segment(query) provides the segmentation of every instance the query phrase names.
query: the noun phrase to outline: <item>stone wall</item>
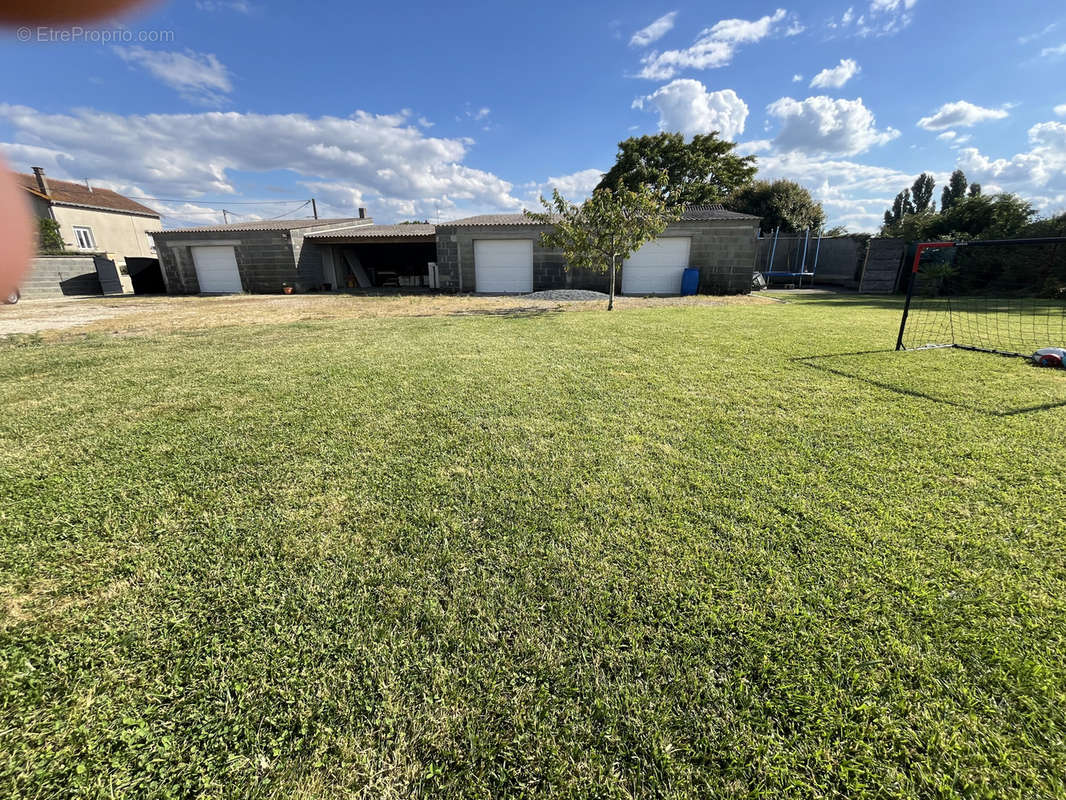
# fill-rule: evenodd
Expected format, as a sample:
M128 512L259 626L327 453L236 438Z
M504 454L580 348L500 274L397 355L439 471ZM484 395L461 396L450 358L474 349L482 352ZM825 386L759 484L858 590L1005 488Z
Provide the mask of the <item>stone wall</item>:
M606 292L609 288L607 274L581 269L567 269L562 253L558 250L542 247L539 237L548 227L532 225L457 226L439 225L437 229L437 262L441 290L477 292L474 259L474 239L531 239L533 243L533 291L562 288L587 289ZM662 236L690 236L692 240L690 251L690 266L700 268L700 289L701 293L732 294L750 292L755 258L755 222L730 221L685 221L669 226ZM621 270L618 271L616 290L621 289Z

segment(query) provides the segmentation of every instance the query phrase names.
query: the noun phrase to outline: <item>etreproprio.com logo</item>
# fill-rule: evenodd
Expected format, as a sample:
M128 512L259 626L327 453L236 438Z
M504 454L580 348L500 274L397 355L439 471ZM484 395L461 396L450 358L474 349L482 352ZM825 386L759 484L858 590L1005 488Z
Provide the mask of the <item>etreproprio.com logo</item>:
M17 29L16 36L19 42L82 43L111 44L134 43L169 43L174 41L174 32L170 30L132 30L124 28L101 29L76 26L68 28L56 28L44 26L22 26Z

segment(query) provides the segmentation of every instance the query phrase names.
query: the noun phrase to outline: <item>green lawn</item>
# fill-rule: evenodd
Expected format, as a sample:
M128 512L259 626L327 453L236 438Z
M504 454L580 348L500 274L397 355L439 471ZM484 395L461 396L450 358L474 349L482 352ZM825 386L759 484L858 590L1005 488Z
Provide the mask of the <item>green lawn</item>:
M1050 797L1066 795L1066 374L963 351L827 355L892 347L899 315L897 302L807 297L785 304L564 313L331 320L0 347L0 797L236 797Z

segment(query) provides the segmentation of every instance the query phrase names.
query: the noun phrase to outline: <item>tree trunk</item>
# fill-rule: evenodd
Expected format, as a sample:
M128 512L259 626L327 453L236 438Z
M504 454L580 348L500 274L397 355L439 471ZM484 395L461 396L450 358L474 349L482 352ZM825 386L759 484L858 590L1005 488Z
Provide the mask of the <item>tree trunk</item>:
M616 266L615 257L612 256L610 270L610 277L609 296L608 311L613 310L615 292Z

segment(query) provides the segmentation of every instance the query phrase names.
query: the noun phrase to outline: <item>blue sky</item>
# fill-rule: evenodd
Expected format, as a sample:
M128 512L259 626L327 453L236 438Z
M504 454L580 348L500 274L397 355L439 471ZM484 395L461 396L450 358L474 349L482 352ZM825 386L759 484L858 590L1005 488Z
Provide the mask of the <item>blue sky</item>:
M695 133L718 130L758 158L761 176L799 179L826 207L832 223L872 231L894 194L927 169L942 183L957 165L987 190L1016 190L1048 213L1066 210L1066 10L1060 0L978 4L953 0L880 0L791 3L466 3L451 9L439 4L270 3L263 0L191 0L156 4L90 31L7 31L0 40L0 146L16 171L40 164L54 177L83 180L153 200L168 226L218 222L225 207L242 219L309 214L300 204L314 195L323 215L348 216L364 205L380 223L409 218L441 219L528 207L553 186L579 201L611 164L619 139L663 130Z

